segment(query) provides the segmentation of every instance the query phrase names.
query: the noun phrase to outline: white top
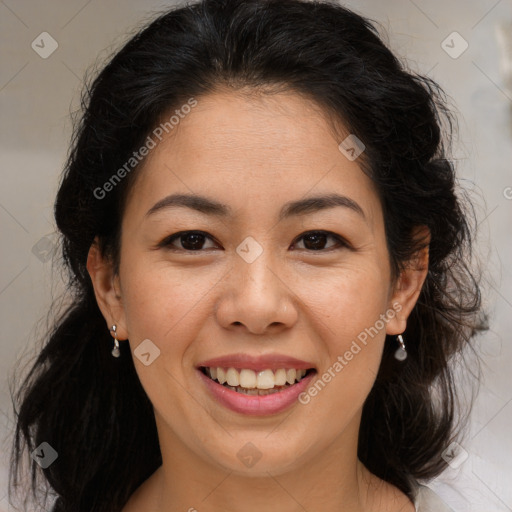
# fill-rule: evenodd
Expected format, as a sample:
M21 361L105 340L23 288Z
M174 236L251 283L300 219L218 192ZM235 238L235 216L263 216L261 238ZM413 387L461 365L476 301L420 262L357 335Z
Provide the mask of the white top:
M453 512L453 510L449 507L429 488L420 484L415 493L415 499L414 504L416 508L416 512Z

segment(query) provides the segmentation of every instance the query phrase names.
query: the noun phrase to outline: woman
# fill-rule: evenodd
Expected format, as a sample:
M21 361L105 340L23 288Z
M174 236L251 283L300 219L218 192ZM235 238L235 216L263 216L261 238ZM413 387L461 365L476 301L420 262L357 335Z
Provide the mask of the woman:
M407 71L384 45L369 21L334 3L293 0L206 0L165 13L131 39L112 59L90 86L55 204L56 223L62 234L64 261L69 269L73 302L57 322L28 377L19 388L12 485L15 489L24 447L31 456L34 491L40 470L57 497L53 512L284 510L372 512L450 510L419 481L437 476L447 465L442 455L455 437L456 397L449 360L467 348L479 325L480 294L469 265L471 230L455 185L455 173L447 153L452 121L436 83Z

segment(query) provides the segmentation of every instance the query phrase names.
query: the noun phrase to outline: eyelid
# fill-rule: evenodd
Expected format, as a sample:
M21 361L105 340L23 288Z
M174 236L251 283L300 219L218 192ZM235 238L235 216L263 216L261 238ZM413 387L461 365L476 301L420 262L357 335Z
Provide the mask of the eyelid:
M171 243L182 236L193 233L203 235L213 241L219 245L214 238L205 231L197 230L184 230L172 234L165 237L162 241L157 244L156 248L166 248L172 250L181 251L190 253L194 252L199 253L205 250L192 251L171 246Z
M353 246L342 236L330 231L318 229L312 229L304 232L297 236L292 243L292 246L308 235L315 234L322 234L332 238L338 242L336 246L318 250L298 249L299 250L307 252L309 254L323 254L344 248L354 251ZM220 245L213 237L206 232L201 230L184 230L172 234L166 237L160 242L157 244L156 248L165 248L171 251L190 253L200 253L205 251L207 249L200 249L196 251L174 247L170 244L182 236L193 233L194 234L201 234L215 243L215 244Z
M326 249L318 250L319 251L304 249L299 249L312 254L316 253L319 254L330 252L342 248L353 250L352 245L342 236L330 231L317 229L318 230L312 230L306 231L300 234L294 241L292 245L296 243L303 238L308 235L313 234L322 234L332 238L336 240L339 246L330 247Z

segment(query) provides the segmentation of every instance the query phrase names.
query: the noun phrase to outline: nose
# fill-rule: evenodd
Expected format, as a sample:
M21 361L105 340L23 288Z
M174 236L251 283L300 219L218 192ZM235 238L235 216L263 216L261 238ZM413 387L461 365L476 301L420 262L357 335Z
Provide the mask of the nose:
M265 250L261 256L251 263L246 262L242 258L236 257L233 269L223 281L223 285L216 308L216 317L220 325L227 329L243 331L254 334L271 334L291 327L297 320L298 314L296 304L296 297L290 286L289 280L274 260L270 261L265 255Z

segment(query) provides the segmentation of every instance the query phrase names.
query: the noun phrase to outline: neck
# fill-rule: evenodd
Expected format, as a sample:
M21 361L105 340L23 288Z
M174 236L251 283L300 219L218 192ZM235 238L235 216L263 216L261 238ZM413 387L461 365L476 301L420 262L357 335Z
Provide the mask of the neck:
M159 512L217 512L221 510L229 511L260 512L265 509L283 512L303 512L307 510L321 510L325 512L366 512L396 510L395 506L401 503L403 512L412 512L414 508L409 500L395 488L372 475L357 459L357 424L349 426L334 442L320 450L316 450L317 455L301 463L301 457L291 457L289 462L279 470L257 470L258 463L246 472L223 467L189 449L167 428L162 419L156 416L163 461L162 465L139 489L131 502L144 505L144 509Z

